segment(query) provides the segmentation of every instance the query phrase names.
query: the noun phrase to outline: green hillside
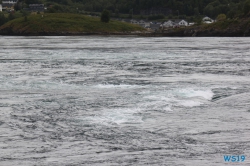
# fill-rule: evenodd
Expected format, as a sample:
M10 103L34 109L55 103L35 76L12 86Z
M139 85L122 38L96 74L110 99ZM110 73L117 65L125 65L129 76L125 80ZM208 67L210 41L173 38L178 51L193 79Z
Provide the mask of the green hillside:
M24 7L28 7L28 4L37 3L42 3L49 8L48 9L49 12L68 12L72 13L77 12L101 12L105 9L108 9L110 12L116 14L113 16L119 16L119 14L125 14L144 15L141 13L156 14L161 14L162 10L170 10L169 14L173 16L194 16L205 15L210 17L214 19L220 14L225 14L230 18L241 15L243 13L250 10L250 5L249 7L250 0L19 0L19 4L20 8Z
M0 34L14 34L18 35L18 34L22 35L29 34L37 34L70 33L106 33L127 32L140 31L144 31L144 29L136 25L131 24L112 20L108 23L101 22L99 17L93 17L76 14L62 13L48 13L44 14L30 15L29 16L16 19L12 20L0 27Z

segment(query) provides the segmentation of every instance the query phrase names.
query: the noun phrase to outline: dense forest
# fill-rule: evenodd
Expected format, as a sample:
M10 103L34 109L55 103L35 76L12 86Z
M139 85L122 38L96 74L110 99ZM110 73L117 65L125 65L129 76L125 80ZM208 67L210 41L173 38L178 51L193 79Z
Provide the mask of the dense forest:
M170 11L169 14L174 15L183 15L187 16L204 15L215 18L220 14L226 14L230 19L245 12L246 14L250 9L250 0L24 0L26 4L38 2L45 3L47 6L51 4L57 4L57 6L54 6L54 10L57 11L63 10L68 6L73 6L77 7L77 10L82 11L100 12L105 9L109 10L113 13L123 13L128 14L132 12L138 15L142 14L142 11L154 9L162 10L163 8Z

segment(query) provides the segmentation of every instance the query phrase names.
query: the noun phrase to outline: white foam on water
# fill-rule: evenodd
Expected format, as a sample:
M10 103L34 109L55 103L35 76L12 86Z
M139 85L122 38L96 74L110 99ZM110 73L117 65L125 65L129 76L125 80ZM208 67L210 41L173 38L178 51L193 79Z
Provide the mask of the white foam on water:
M134 108L121 108L117 109L109 109L103 110L103 113L98 115L92 116L87 117L83 118L83 121L87 121L89 123L104 124L102 125L116 124L133 123L141 123L143 122L142 117L142 115L135 115L139 113L140 113L140 109Z
M172 111L171 106L168 106L164 108L164 111L168 112L172 112L173 110Z
M105 112L104 115L104 116L108 121L113 122L118 124L125 123L139 123L143 122L141 116L135 115L133 114L139 113L139 110L137 109L117 109L113 110L107 110L106 114Z
M174 111L172 109L172 105L179 106L190 107L194 107L199 106L205 103L198 100L195 98L186 99L173 97L157 96L147 96L144 98L151 100L147 102L142 104L146 109L149 109L162 110L166 112L170 111Z
M47 90L67 90L81 89L82 87L72 84L62 83L64 82L48 81L40 80L42 81L37 81L31 80L33 81L8 81L0 84L2 90L28 90L32 89Z
M214 94L211 90L202 90L186 89L182 89L177 91L177 95L190 98L191 97L201 97L207 100L212 100L212 98Z
M99 84L94 87L99 88L105 88L109 89L110 87L110 89L115 88L125 88L126 89L130 88L134 88L137 86L135 85L131 85L121 84L117 85L111 84Z
M154 100L165 101L171 101L172 99L166 96L162 95L152 95L148 96L143 97L150 100Z
M203 104L204 104L204 103L197 101L188 100L186 101L181 101L179 104L186 107L194 107L199 106Z
M147 110L151 110L149 109L156 110L160 110L164 112L169 111L173 111L172 105L179 107L195 107L200 106L206 103L211 100L214 94L211 90L207 89L203 90L204 89L195 89L191 88L185 89L180 88L180 89L169 90L165 91L155 91L151 92L143 93L140 94L144 95L145 103L141 103L143 109L144 108Z
M153 94L148 92L146 93L142 93L140 94L145 94L147 95L142 98L144 98L144 102L139 104L139 107L144 109L145 110L156 110L164 112L169 112L173 111L172 109L172 105L173 101L175 101L174 97L170 96L172 95L168 93L157 92L153 92Z

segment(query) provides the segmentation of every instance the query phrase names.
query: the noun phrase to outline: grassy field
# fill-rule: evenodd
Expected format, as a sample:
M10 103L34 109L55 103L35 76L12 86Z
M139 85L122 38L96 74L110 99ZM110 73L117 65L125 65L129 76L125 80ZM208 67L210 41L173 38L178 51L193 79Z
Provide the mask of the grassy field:
M45 13L47 14L42 14L30 15L26 17L28 18L23 17L13 20L5 24L0 27L0 31L5 29L10 29L14 33L33 33L48 32L55 33L59 32L76 33L83 32L92 33L99 32L108 33L123 32L144 31L143 28L136 25L131 24L112 20L108 23L101 22L99 17L94 17L82 15L75 14L61 13Z

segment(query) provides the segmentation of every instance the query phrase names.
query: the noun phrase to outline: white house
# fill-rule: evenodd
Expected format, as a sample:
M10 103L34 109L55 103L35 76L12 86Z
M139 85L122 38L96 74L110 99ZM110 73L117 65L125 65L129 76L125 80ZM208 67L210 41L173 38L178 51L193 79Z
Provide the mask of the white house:
M139 24L137 20L132 20L134 19L130 20L130 23L135 24Z
M182 20L178 23L179 25L180 26L188 26L188 22L184 20Z
M13 5L17 3L17 0L9 0L7 1L2 1L3 4L13 4Z
M139 24L137 24L144 28L150 28L150 23L148 22L139 22Z
M165 28L175 28L183 26L188 26L188 22L184 20L170 20L168 21L163 23L162 26Z
M30 11L39 12L44 12L44 4L30 4L29 7Z
M2 5L0 3L0 13L2 10Z
M163 23L163 27L168 27L166 28L171 27L172 27L176 24L172 21L170 20L168 21Z
M3 0L2 3L2 10L5 9L9 9L14 8L14 6L17 2L17 0Z
M155 30L153 31L159 30L162 26L162 24L152 23L150 23L150 29Z
M148 28L150 27L150 23L148 22L143 21L145 20L140 20L138 23L141 27Z
M144 20L140 20L139 23L140 24L145 24L145 21Z
M190 26L195 25L195 23L194 22L190 22L189 25Z
M204 24L205 23L209 24L214 22L214 20L208 17L204 17L202 20Z

